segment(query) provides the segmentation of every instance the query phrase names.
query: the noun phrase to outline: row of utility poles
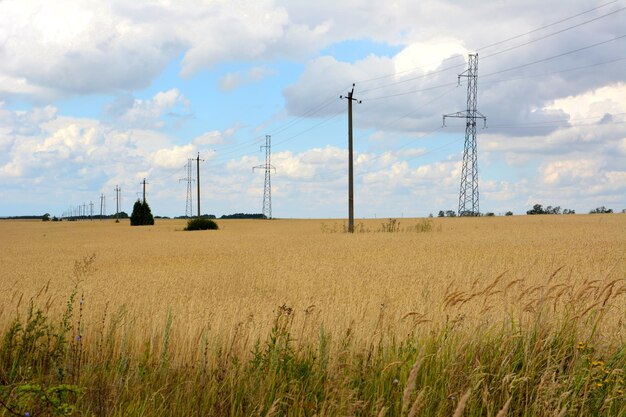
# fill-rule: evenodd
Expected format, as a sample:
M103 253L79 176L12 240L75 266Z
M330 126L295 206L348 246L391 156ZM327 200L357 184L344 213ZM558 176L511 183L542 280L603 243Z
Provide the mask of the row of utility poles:
M477 110L477 70L478 54L469 54L468 69L463 73L459 75L459 80L465 76L468 80L467 103L467 110L443 116L444 120L449 117L466 119L466 129L463 159L461 184L459 198L459 215L466 215L475 216L479 215L479 205L476 130L476 120L480 119L484 121L487 119ZM354 233L354 174L353 151L353 119L352 114L353 102L362 103L354 97L355 84L352 84L352 88L346 96L340 94L340 99L346 99L348 104L348 233ZM253 171L262 168L265 172L263 203L263 214L268 218L272 218L271 191L271 171L276 169L271 163L271 136L266 134L266 144L260 148L266 152L265 164L253 167ZM196 160L197 216L201 217L200 180L200 162L205 160L200 159L200 152L194 159L189 159L187 165L187 178L179 180L187 182L186 216L192 217L192 200L191 183L195 180L191 179L192 167L192 162ZM74 217L77 208L79 218L85 217L86 209L86 203L76 208L71 208L69 212ZM116 212L119 220L121 197L121 188L116 185ZM146 189L147 181L144 177L142 182L143 188L143 201L146 202ZM101 195L101 219L104 215L105 207L104 195ZM93 214L93 202L89 202L90 210L89 219Z

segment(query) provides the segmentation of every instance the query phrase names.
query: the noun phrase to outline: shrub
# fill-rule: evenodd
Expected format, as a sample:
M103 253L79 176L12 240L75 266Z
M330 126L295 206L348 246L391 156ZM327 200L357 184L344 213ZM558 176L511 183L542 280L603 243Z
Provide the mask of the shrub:
M218 230L218 226L217 223L210 219L204 218L196 218L188 220L187 226L184 230L188 231L197 230Z

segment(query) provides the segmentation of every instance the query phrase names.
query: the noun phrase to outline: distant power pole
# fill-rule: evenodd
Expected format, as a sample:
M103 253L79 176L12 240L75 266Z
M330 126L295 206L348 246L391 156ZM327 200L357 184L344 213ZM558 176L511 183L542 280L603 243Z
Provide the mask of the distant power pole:
M356 101L361 104L361 101L354 98L353 95L355 84L353 84L352 88L347 97L340 96L341 99L346 98L348 101L348 151L349 155L348 178L349 185L348 194L348 209L349 213L348 226L348 233L354 233L354 204L353 181L353 139L352 106L352 102Z
M116 185L116 187L114 190L116 193L116 198L115 196L116 202L116 218L119 222L119 216L121 203L121 199L120 192L121 194L121 189L120 187Z
M100 200L100 220L102 220L105 214L106 209L105 202L105 197L103 193L101 193Z
M273 171L276 172L276 168L271 164L271 136L266 134L266 140L265 145L260 147L261 151L265 148L265 164L253 167L253 173L255 169L264 169L265 173L264 189L263 200L262 212L268 219L272 218L271 186L271 170L275 170Z
M486 117L477 110L477 88L478 66L478 54L469 54L468 69L458 76L459 84L461 77L466 77L468 81L467 90L467 110L443 116L443 122L445 127L445 121L447 117L458 118L466 118L466 123L465 138L463 158L459 199L458 216L480 216L479 205L478 172L477 157L476 124L476 119L482 119L486 126Z
M93 208L94 204L93 201L90 201L90 205L89 203L90 209L89 219L91 222L93 215Z
M192 178L192 174L193 170L192 167L193 163L193 159L189 158L186 165L187 171L187 177L185 178L179 179L179 181L187 181L187 189L186 204L185 217L190 219L193 215L193 209L192 184L195 180Z
M196 159L197 165L197 203L198 213L198 217L199 219L201 215L200 202L200 161L204 161L205 160L201 160L199 156L199 151Z
M87 204L85 203L83 203L82 210L82 218L84 221L87 215L86 212L87 214Z
M142 185L143 183L143 201L141 202L145 203L146 201L146 185L150 183L147 183L146 179L145 177L141 183Z

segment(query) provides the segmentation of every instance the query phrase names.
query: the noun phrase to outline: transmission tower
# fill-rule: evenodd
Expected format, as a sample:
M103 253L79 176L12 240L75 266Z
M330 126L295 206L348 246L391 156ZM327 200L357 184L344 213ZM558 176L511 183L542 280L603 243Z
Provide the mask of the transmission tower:
M262 212L268 219L272 218L271 186L271 172L273 169L276 173L276 169L271 163L271 136L266 134L266 140L265 145L260 147L261 152L265 147L265 164L253 167L253 173L255 169L264 169L265 173L264 189L263 200Z
M443 116L443 125L447 117L458 118L466 118L466 123L465 138L462 167L459 201L458 216L476 216L480 215L479 206L478 173L477 156L476 127L476 119L482 119L486 127L486 117L477 110L477 89L478 67L478 54L469 54L468 69L457 77L460 85L461 77L467 77L467 110Z
M193 162L194 160L190 158L186 164L187 174L186 178L179 179L179 181L187 181L187 189L186 204L185 217L189 218L193 217L193 189L192 184L195 180L193 178Z

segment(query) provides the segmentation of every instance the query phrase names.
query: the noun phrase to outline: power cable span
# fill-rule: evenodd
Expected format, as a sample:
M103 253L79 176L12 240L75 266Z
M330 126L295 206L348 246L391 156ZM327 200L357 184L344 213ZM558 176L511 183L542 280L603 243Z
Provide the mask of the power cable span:
M522 68L556 59L561 57L579 52L599 46L625 38L626 38L626 34L614 38L599 42L579 48L545 58L505 69L486 74L481 76L480 79L484 78L498 74L511 71Z
M556 35L564 32L593 22L613 15L626 9L626 6L603 15L565 28L519 45L481 57L481 59L486 59L527 45ZM591 12L620 1L616 0L605 4L563 19L519 35L508 38L477 49L479 51L517 39L527 35L533 33ZM455 64L442 69L406 79L397 81L368 89L362 90L362 94L372 91L424 78L445 72L449 70L461 67L466 63ZM416 67L408 70L360 81L358 83L364 83L397 76L402 73L413 72L428 67L428 65ZM460 57L458 55L453 57L447 58L440 62L435 62L429 65L441 63Z

